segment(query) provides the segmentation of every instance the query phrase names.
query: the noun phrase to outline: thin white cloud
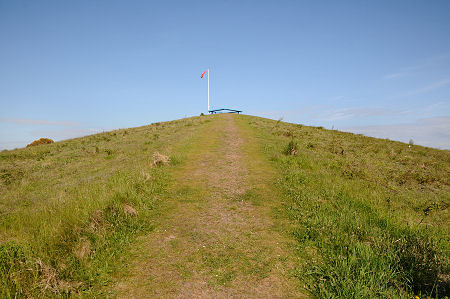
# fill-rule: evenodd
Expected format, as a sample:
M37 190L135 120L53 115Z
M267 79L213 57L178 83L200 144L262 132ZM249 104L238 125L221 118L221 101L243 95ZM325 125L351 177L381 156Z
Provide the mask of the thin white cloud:
M312 106L308 106L300 108L294 108L287 110L266 110L260 111L256 110L254 111L250 111L251 114L269 118L273 119L277 119L287 117L285 118L297 117L300 115L304 115L305 113L320 109L320 106L316 105Z
M0 121L2 122L21 125L40 125L61 126L78 126L81 124L77 122L65 121L56 121L40 120L36 119L16 118L2 118Z
M365 108L345 108L335 109L329 110L324 112L322 119L329 121L357 118L363 117L378 116L386 115L392 113L391 109L372 107Z
M103 132L105 129L88 128L84 128L70 127L72 128L54 129L44 129L34 130L27 133L29 137L28 140L14 140L12 139L8 140L4 140L0 139L0 150L7 149L11 149L23 147L35 140L42 137L49 138L53 140L58 141L90 135Z
M342 96L337 96L332 98L331 97L331 101L337 101L342 99L346 97Z
M428 61L431 63L432 62L438 62L445 59L450 59L450 52L446 53L443 54L439 55L438 55L431 57L430 57Z
M450 84L450 78L446 78L432 83L425 86L421 88L405 93L403 96L408 96L415 95L428 92L445 86Z
M403 68L396 72L391 73L384 76L383 75L383 79L388 80L392 80L405 77L410 76L418 72L419 71L427 68L437 64L438 63L443 60L449 59L450 57L450 53L444 53L444 54L431 57L425 60L425 62L407 67Z
M412 74L412 72L404 71L403 72L399 72L385 75L384 77L383 75L383 79L387 79L388 80L400 78L408 76Z
M394 110L389 108L379 107L351 107L341 108L334 106L328 106L314 105L316 106L311 106L300 109L298 108L290 110L268 111L260 111L255 114L270 118L277 119L280 117L285 117L289 119L302 117L304 121L305 119L328 122L331 121L336 121L350 119L354 119L366 117L372 117L389 115L394 114L404 114L408 112L405 110Z
M345 131L362 134L373 137L382 138L386 138L404 142L408 142L411 138L415 144L444 149L450 149L450 117L445 116L443 117L435 117L420 119L415 122L411 123L388 125L375 125L367 126L347 127L343 129Z
M449 111L450 113L450 100L448 101L441 101L429 104L422 108L421 111L423 113L432 113L430 112L438 113L438 114L443 112L444 111Z
M2 118L0 121L0 126L4 127L7 126L12 130L3 130L0 135L0 149L9 149L26 146L28 144L32 141L41 137L50 138L56 141L84 136L102 132L104 129L88 128L81 124L82 123L67 121L55 121L21 118ZM16 139L19 135L23 135L23 140Z
M56 140L62 140L80 137L93 134L102 132L103 130L102 129L88 128L67 128L67 129L45 130L35 130L30 132L31 134L37 138L39 137L43 137L50 138Z
M410 76L414 74L420 70L430 66L433 64L429 62L421 64L407 67L406 67L396 72L388 74L382 77L386 80L391 80L405 77Z

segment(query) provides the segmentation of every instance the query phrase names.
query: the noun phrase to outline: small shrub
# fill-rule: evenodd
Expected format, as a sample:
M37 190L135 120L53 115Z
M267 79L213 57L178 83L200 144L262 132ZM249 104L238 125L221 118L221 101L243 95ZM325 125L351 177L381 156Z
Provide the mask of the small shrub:
M200 116L204 116L204 113L201 113Z
M26 146L28 147L35 146L43 144L50 144L55 142L51 139L47 138L39 138L41 139L36 140Z

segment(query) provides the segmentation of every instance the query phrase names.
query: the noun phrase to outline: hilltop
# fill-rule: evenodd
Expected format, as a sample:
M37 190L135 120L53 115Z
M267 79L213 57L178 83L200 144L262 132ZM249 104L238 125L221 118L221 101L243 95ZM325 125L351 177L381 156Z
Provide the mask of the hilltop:
M188 118L99 134L0 153L0 297L165 297L293 297L384 298L441 297L450 296L449 253L450 151L419 146L244 115L221 114Z

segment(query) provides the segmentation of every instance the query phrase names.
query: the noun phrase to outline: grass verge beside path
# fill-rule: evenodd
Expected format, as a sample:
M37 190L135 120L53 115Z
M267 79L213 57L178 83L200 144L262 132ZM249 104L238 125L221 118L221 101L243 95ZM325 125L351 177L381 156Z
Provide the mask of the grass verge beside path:
M209 124L208 117L197 117L172 122L160 123L138 128L120 130L29 148L0 152L0 159L0 291L0 298L37 297L101 296L101 287L109 283L112 273L120 269L126 259L128 248L137 235L147 233L155 228L155 221L165 209L165 198L169 196L172 179L168 171L182 162L183 152L176 149L177 145L195 137L200 128ZM156 151L170 156L171 160L169 166L153 167L153 155Z
M242 116L241 120L251 127L267 157L280 172L278 186L284 192L286 200L284 214L292 224L291 236L297 240L297 253L300 260L297 275L312 295L319 298L411 298L415 296L438 298L449 296L449 217L448 212L450 189L448 174L450 170L450 152L415 146L411 148L406 144L376 139L345 133L251 117Z

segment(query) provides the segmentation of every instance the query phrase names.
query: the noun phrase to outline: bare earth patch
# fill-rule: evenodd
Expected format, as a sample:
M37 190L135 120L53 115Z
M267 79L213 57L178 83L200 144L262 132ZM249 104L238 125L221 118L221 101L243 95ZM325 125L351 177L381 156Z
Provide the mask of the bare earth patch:
M274 224L269 212L269 207L262 205L256 206L244 198L252 188L251 182L256 183L246 162L248 158L243 150L246 140L243 139L232 115L221 115L212 120L218 124L202 140L199 152L193 153L184 167L176 175L180 190L185 190L175 202L176 208L159 224L159 229L144 238L140 247L135 250L136 259L126 275L116 285L117 297L138 298L144 297L177 298L227 298L231 297L248 298L295 298L302 297L296 281L289 273L293 263L293 257L286 245L288 241L279 233L273 229Z

